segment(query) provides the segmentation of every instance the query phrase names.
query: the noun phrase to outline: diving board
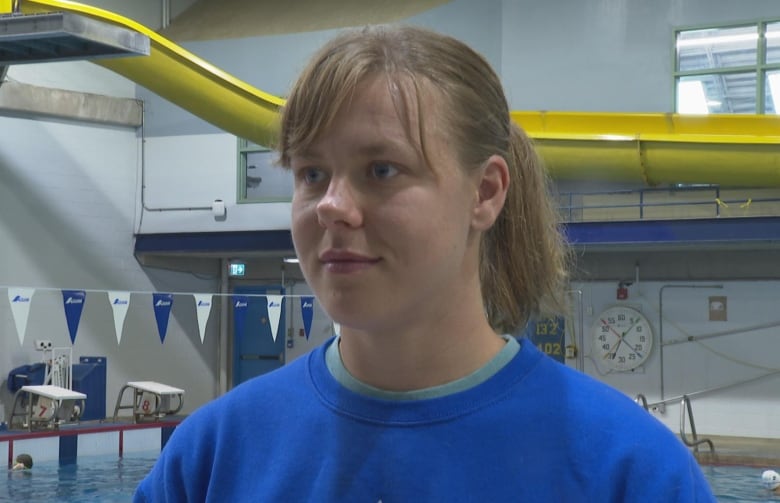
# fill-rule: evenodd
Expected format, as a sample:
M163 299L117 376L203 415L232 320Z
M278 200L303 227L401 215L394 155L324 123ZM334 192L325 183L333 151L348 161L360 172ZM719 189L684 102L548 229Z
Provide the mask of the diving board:
M116 423L120 409L133 409L133 419L135 423L160 419L167 415L175 414L182 409L184 390L153 381L132 381L123 386L118 395L114 411L113 419ZM123 403L126 390L132 390L132 403ZM175 397L177 402L176 407L172 408L172 402Z
M87 395L83 393L54 385L27 385L20 388L15 395L9 424L13 425L15 416L24 419L23 426L30 431L37 428L58 428L61 423L77 421L84 409L84 405Z

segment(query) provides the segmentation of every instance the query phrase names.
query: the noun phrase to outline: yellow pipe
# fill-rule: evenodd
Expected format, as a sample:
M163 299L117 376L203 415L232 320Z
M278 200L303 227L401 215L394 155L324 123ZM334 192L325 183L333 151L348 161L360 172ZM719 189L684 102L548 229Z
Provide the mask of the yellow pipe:
M629 182L653 185L665 183L708 183L729 186L780 187L780 117L751 115L714 115L638 114L574 112L514 111L511 116L536 142L541 155L554 178ZM151 56L99 59L94 62L118 73L230 133L261 145L274 145L278 131L278 112L284 101L233 77L146 27L120 15L94 7L66 0L22 0L22 12L69 11L138 31L150 38ZM10 12L14 0L0 0L0 12Z
M560 179L595 179L655 185L665 183L709 183L727 186L755 186L780 187L780 117L767 115L696 115L553 112L512 112L513 119L525 129L534 140L553 177Z

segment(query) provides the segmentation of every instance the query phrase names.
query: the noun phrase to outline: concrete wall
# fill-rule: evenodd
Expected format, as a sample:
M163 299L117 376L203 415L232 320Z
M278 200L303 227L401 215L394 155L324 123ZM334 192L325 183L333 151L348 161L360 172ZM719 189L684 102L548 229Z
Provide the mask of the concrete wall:
M194 306L185 299L175 299L165 345L160 344L151 303L151 291L183 292L216 291L216 269L211 279L197 278L189 274L141 268L133 256L140 142L133 131L15 119L0 119L0 128L8 133L0 137L0 286L40 288L32 299L24 342L20 346L4 287L0 303L0 321L3 335L0 341L0 375L3 379L12 368L41 359L32 346L35 339L50 339L56 347L71 347L59 288L89 290L73 350L75 356L105 356L108 360L108 403L112 405L119 388L128 380L156 380L187 389L186 411L215 395L216 341L214 334L201 345L193 318ZM107 290L133 291L121 345L117 344ZM4 387L0 402L10 408L10 399Z
M777 389L780 382L780 367L775 356L780 347L776 337L780 323L777 307L780 281L762 281L700 280L684 282L640 281L629 287L629 298L624 301L616 300L617 283L598 281L576 284L574 288L582 291L583 327L574 326L583 336L584 371L634 397L643 393L651 403L663 400L672 400L663 413L656 410L655 415L672 429L678 432L680 421L680 400L683 394L691 396L698 433L741 436L776 437L780 434L780 408L777 404ZM610 372L593 349L593 337L599 326L598 314L607 307L618 304L630 306L640 310L649 320L654 330L655 342L650 356L643 366L632 372ZM710 296L722 296L727 298L727 321L710 320L709 301Z

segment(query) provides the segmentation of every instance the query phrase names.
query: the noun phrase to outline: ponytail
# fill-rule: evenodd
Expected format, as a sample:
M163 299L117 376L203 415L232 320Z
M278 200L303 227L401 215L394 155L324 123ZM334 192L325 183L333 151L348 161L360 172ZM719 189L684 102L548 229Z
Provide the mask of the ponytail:
M511 122L507 161L510 172L510 184L504 207L493 227L483 237L480 253L481 283L486 312L491 326L500 333L517 333L532 315L561 312L565 309L564 292L567 279L568 256L563 238L558 227L558 216L551 197L549 178L527 135L515 124Z

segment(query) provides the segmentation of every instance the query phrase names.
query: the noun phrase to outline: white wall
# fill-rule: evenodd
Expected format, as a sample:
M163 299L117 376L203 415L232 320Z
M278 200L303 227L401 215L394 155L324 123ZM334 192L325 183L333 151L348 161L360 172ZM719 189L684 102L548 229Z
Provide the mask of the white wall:
M673 400L664 413L655 414L674 431L679 431L680 418L679 401L684 394L690 395L698 432L703 434L757 437L775 437L780 435L780 407L777 403L780 380L780 365L777 360L780 344L777 334L780 329L780 281L726 281L640 282L629 287L629 298L623 302L616 299L617 282L591 282L574 285L583 293L583 327L570 327L583 334L584 371L634 397L641 393L652 403L661 401L661 335L663 339L664 400ZM617 303L637 308L648 318L654 329L655 341L651 354L645 364L634 372L611 372L592 355L593 326L598 326L598 312ZM709 296L727 296L727 321L709 321ZM700 336L734 331L733 334L701 339ZM689 337L696 340L677 344L668 344ZM568 337L576 336L568 331Z
M121 346L117 345L112 315L106 295L93 292L88 294L73 355L108 356L108 402L112 403L121 385L128 379L156 380L188 389L188 409L215 395L215 339L214 335L202 346L189 314L195 311L183 301L175 301L165 346L159 347L149 291L179 292L216 291L216 280L199 279L187 274L142 269L133 256L133 241L139 143L133 131L14 119L0 119L0 130L14 133L0 135L0 292L0 319L3 324L3 336L0 340L0 375L3 379L11 368L41 359L33 348L33 339L50 339L58 346L70 346L60 292L53 290L42 290L33 297L24 344L19 345L5 287L57 288L145 292L133 296ZM5 396L4 404L10 408L9 397Z
M237 139L233 135L218 133L180 136L148 137L145 142L144 180L146 188L142 194L144 207L140 228L142 233L188 232L222 232L248 230L269 230L290 229L290 203L238 204L237 183ZM211 203L220 198L228 209L224 219L215 219L211 211Z

